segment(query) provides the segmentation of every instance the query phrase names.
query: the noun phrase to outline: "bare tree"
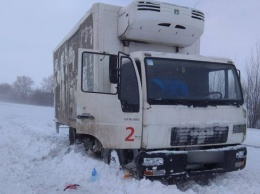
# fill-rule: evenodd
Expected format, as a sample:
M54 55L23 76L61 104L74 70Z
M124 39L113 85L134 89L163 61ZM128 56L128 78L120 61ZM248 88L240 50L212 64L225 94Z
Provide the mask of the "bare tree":
M45 78L43 78L42 85L42 91L43 93L41 97L41 103L44 103L45 105L52 106L54 101L54 77L55 76L51 75ZM36 92L39 94L40 94L40 91Z
M1 85L0 83L0 99L3 100L8 100L8 101L12 100L13 96L13 88L10 84L6 83L2 83Z
M13 86L15 90L19 96L20 100L24 102L26 101L30 93L32 88L31 87L34 83L32 79L30 77L26 76L17 76L17 78L16 80L13 84Z
M54 92L53 93L54 85L54 79L53 75L51 75L45 78L43 78L42 83L42 90L45 92L53 94Z
M254 128L258 128L260 123L260 72L260 43L258 43L255 48L254 52L252 52L251 56L246 64L247 68L246 69L246 74L247 78L245 86L245 93L248 115L248 126Z

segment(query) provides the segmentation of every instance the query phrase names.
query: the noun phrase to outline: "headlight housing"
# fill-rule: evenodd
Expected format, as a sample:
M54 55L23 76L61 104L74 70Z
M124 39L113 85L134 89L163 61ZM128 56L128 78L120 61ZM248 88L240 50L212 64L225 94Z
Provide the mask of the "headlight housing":
M143 161L143 165L146 166L157 166L165 164L164 163L164 162L163 158L144 158Z
M246 131L246 124L242 124L244 125L234 125L233 128L233 133L244 133L245 135Z
M246 155L245 151L238 151L236 154L236 158L239 159L245 158L246 156Z

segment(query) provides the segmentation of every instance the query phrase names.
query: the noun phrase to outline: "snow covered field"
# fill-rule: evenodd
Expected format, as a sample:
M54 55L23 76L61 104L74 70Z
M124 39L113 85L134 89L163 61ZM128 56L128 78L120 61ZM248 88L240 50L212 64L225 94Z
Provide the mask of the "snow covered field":
M215 194L235 194L239 193L254 194L260 193L260 130L252 129L248 129L246 144L248 148L247 166L244 170L225 174L217 176L209 180L207 184L202 184L199 182L189 181L178 187L175 185L166 186L157 181L152 182L148 180L123 179L124 171L118 171L105 164L99 159L85 153L84 149L81 145L69 146L68 135L68 129L63 129L58 135L55 130L54 120L54 108L15 104L0 102L0 130L1 134L0 147L0 194L17 194L21 193L26 194L41 194L70 193L107 194L111 193L116 194L130 194L177 193L185 193L192 194L196 193ZM81 185L75 190L69 190L63 191L65 184L74 183ZM97 171L97 181L93 182L90 180L91 172L94 167Z

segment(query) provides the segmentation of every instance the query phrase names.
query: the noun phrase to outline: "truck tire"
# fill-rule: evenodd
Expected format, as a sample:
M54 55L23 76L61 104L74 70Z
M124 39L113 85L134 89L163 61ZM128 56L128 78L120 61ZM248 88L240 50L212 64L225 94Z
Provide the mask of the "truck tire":
M75 144L76 138L76 129L70 127L69 130L69 139L70 145L71 145Z

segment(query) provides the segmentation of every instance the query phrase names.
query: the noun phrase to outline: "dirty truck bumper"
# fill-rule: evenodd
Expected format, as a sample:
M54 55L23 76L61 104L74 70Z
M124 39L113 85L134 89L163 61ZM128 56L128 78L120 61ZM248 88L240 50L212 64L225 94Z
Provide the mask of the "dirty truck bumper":
M169 179L182 178L201 175L206 174L211 174L234 171L245 168L246 162L247 151L246 146L238 145L236 146L228 146L223 148L202 150L182 151L160 151L140 152L136 159L135 158L136 173L139 178L147 177L148 178L157 178Z

